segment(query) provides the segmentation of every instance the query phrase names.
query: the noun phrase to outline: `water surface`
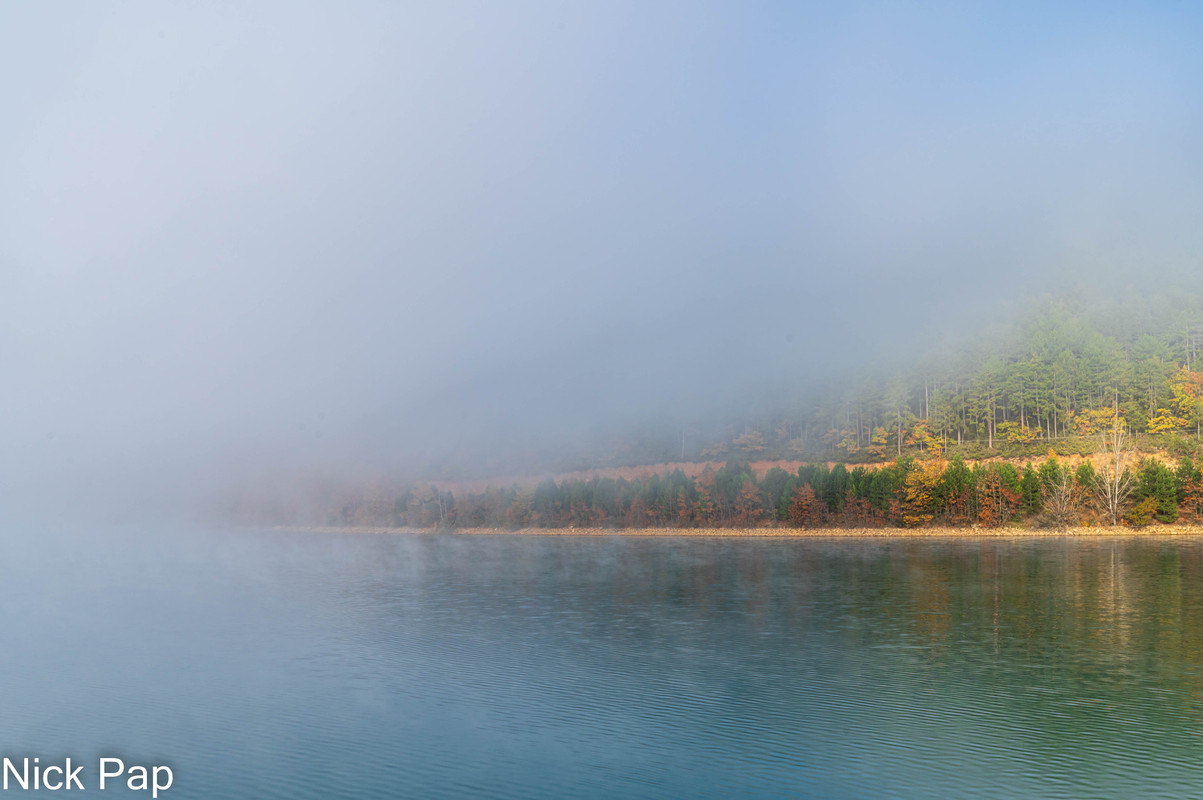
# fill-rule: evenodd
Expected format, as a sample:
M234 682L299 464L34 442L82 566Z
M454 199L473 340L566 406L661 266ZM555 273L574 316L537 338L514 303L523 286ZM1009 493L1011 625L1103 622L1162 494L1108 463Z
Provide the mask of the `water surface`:
M1179 797L1203 794L1203 539L809 540L331 535L163 530L64 532L12 528L1 560L0 741L4 755L84 759L92 782L99 754L172 766L177 781L166 797L730 797Z

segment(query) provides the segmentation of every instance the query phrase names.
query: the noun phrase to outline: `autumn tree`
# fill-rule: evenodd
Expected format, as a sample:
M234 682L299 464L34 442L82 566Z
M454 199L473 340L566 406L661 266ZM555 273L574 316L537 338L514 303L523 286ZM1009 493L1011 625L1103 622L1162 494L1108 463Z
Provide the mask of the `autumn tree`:
M761 492L750 478L745 478L737 495L735 506L735 520L737 524L746 527L757 525L763 520L765 503Z
M756 455L762 453L766 448L766 443L764 435L760 431L752 430L748 430L736 437L733 442L733 448L739 450L748 455Z
M1197 437L1203 437L1203 372L1196 372L1183 365L1170 382L1170 388L1173 398L1173 406L1185 425L1189 425L1195 428Z
M983 469L975 482L977 494L978 516L979 523L987 527L1003 526L1013 518L1019 506L1021 498L1018 477L1013 467L1005 464L991 464Z
M1179 506L1180 513L1188 520L1195 522L1203 522L1203 475L1198 466L1188 458L1184 458L1180 464L1176 474L1179 490L1180 501Z
M788 509L788 520L791 526L802 528L820 527L824 520L824 506L816 497L813 487L808 483L795 490Z
M917 462L907 474L904 485L905 496L902 508L902 521L908 527L915 527L931 521L940 509L941 487L945 463L941 458Z

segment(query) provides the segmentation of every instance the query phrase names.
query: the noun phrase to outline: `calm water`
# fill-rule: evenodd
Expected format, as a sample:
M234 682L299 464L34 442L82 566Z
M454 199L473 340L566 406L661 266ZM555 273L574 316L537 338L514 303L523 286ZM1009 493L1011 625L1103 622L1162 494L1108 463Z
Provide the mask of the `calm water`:
M83 759L90 793L99 754L173 767L176 784L164 797L650 797L1178 797L1203 795L1203 540L823 541L421 536L386 537L150 531L71 535L10 530L0 564L0 745L4 755Z

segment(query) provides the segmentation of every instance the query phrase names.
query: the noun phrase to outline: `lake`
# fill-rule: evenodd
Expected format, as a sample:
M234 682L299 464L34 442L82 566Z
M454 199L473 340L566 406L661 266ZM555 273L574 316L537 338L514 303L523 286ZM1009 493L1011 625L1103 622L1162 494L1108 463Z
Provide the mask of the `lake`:
M163 797L666 798L723 797L1181 797L1203 793L1203 539L747 539L413 535L384 536L167 530L67 531L8 526L1 563L0 755L80 761L91 793L100 755L172 767L175 784Z

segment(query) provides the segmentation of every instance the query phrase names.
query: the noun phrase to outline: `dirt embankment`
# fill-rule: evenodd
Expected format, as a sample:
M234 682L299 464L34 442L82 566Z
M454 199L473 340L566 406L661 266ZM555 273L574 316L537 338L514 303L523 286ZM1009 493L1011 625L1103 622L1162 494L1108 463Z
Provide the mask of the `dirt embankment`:
M549 472L533 474L517 474L480 479L457 481L431 481L430 485L457 494L482 492L491 488L532 488L549 479L558 483L566 481L587 481L597 478L606 478L632 480L649 478L653 475L667 476L679 468L687 477L697 479L708 467L715 471L726 464L725 459L696 462L675 462L625 467L613 467L567 472ZM818 462L802 460L760 460L749 462L757 480L762 480L769 470L778 467L792 474L801 466ZM967 465L1009 462L1021 470L1026 463L1040 464L1048 456L1013 458L997 456L984 459L966 459ZM1096 454L1091 456L1073 455L1055 456L1060 463L1074 469L1088 460L1098 467L1105 456ZM1129 455L1130 463L1134 464L1142 457L1155 458L1173 467L1178 461L1165 452L1142 452L1132 451ZM865 464L848 464L836 461L821 462L829 469L840 463L850 470L860 466L873 470L895 463L891 461Z
M687 477L698 478L708 466L711 470L717 470L726 464L725 460L696 462L667 462L658 464L623 467L612 467L566 472L550 472L534 474L518 474L481 479L458 481L430 481L431 485L454 493L467 492L481 492L491 488L507 488L515 485L521 488L533 488L543 481L550 479L557 482L572 481L587 481L597 478L606 478L631 480L648 478L654 475L667 476L679 468ZM762 460L749 462L757 480L761 480L770 469L779 467L790 473L796 472L799 467L813 462L797 460ZM827 462L828 469L838 462ZM868 465L873 469L881 465Z

